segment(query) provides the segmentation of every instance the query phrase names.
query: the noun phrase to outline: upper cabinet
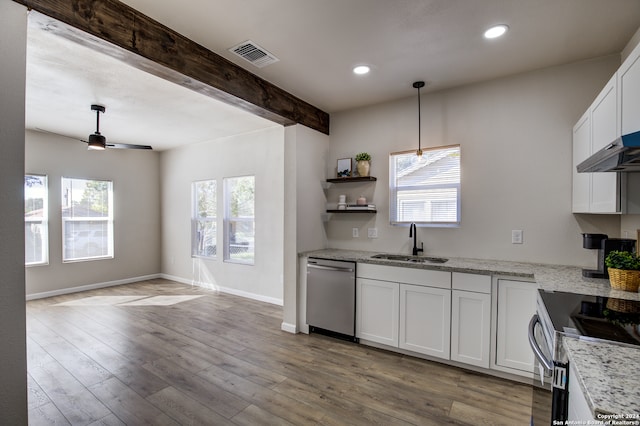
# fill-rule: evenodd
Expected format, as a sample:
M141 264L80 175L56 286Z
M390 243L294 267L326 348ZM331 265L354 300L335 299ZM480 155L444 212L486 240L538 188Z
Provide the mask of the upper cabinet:
M576 166L584 160L622 135L640 131L640 45L638 45L608 82L589 108L573 128L573 158L572 165L573 187L572 212L577 213L608 213L612 214L629 213L640 213L640 173L597 172L593 173L576 173Z
M622 135L634 132L640 130L640 45L638 45L624 62L617 73L618 91L618 98L619 108L621 112L621 133Z
M617 91L617 79L615 74L609 81L590 107L591 119L591 155L612 142L620 135L619 130ZM620 213L620 174L613 173L592 173L590 209L590 213Z
M615 74L609 81L573 129L573 159L572 163L573 171L573 213L620 213L621 209L620 188L621 179L619 173L577 173L576 166L619 136L619 126L617 76Z
M572 211L575 213L588 213L590 208L591 188L591 173L577 173L577 165L589 157L591 150L591 116L590 111L587 111L573 128L573 166L572 173L573 177L572 186Z

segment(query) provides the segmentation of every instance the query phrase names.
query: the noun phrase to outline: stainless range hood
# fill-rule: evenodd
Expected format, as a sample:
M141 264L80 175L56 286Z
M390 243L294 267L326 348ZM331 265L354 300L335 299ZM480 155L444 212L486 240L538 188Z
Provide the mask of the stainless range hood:
M577 166L577 173L596 172L640 172L640 131L622 136L595 153Z

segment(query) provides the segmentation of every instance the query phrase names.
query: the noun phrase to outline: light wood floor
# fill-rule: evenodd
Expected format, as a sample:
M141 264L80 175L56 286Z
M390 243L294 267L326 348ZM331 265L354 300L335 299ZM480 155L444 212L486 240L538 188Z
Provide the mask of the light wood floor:
M164 280L152 280L134 284L27 302L29 416L31 425L71 424L78 425L199 425L307 425L394 425L403 424L426 425L529 425L531 387L435 363L317 335L291 334L280 331L282 316L281 307ZM203 296L171 305L153 305L148 302L166 302L166 298L139 300L132 305L112 305L127 299L110 296L168 296L172 295Z

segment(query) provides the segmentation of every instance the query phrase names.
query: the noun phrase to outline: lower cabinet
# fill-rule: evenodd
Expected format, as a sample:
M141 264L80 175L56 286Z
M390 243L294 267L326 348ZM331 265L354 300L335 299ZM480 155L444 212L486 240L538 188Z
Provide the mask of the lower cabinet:
M577 373L570 363L569 381L568 386L569 397L568 406L568 420L577 424L595 424L593 415L586 398L579 384L578 380ZM590 421L594 423L587 423Z
M495 280L488 275L405 268L359 263L356 284L356 338L442 359L454 361L487 369L495 369L523 376L532 375L534 360L527 338L527 329L529 321L536 309L537 286L531 282L502 279Z
M446 359L450 359L451 301L451 290L417 285L400 284L400 334L399 347L408 350L432 356Z
M391 346L398 347L398 328L399 310L399 283L360 278L356 279L356 337L367 340Z
M500 279L497 283L497 329L496 352L496 365L529 373L534 373L534 356L528 342L528 323L536 311L537 287L534 283Z
M449 359L450 345L451 272L367 264L358 264L358 277L356 281L356 337L368 341L442 358Z
M491 294L457 290L452 290L451 326L451 360L486 368L490 366L490 346ZM489 283L489 288L491 282L490 277L486 277Z

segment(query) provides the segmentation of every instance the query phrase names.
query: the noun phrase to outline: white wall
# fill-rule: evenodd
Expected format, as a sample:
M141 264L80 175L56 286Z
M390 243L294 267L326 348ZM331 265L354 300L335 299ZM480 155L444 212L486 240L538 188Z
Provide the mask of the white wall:
M172 278L274 303L281 304L283 299L284 201L284 129L278 125L269 129L175 149L163 152L161 156L162 194L162 273ZM223 189L223 177L255 175L255 215L255 266L224 262L222 258L222 250L218 250L218 258L214 261L191 257L191 182L199 180L216 179L218 191L218 248L223 247Z
M596 232L596 228L619 229L619 218L610 216L583 220L571 214L571 184L572 126L621 63L618 55L531 72L436 93L422 93L422 146L460 144L462 159L462 199L461 226L455 229L423 228L418 230L419 240L423 240L426 254L576 265L592 265L595 254L582 248L580 232ZM406 227L389 226L388 153L418 148L417 93L406 99L332 115L328 173L334 174L337 158L354 157L358 152L367 151L373 156L371 174L379 179L375 184L354 184L336 185L328 191L330 201L337 202L338 193L347 193L351 200L362 194L378 205L378 215L334 215L327 228L330 247L337 248L410 253L411 244ZM524 245L511 245L511 232L514 228L524 230ZM366 238L368 227L377 227L379 239ZM352 227L360 228L360 238L352 239Z
M26 173L48 175L49 195L49 265L26 267L26 291L28 296L46 296L77 287L85 288L123 280L130 281L160 273L160 153L151 151L108 149L104 151L88 151L82 142L54 135L31 131L26 131L25 158ZM114 201L114 258L84 262L62 263L61 184L62 177L108 180L113 181Z
M326 178L325 171L330 137L300 125L296 125L285 128L285 213L284 278L284 304L282 329L291 332L298 332L300 324L304 324L304 293L300 291L304 286L298 287L298 252L326 248L327 241L322 216L325 205L322 184Z
M303 126L298 126L296 142L296 164L297 226L296 239L299 252L319 249L327 247L327 239L325 227L322 218L325 206L325 191L322 186L327 177L324 166L328 160L328 156L330 136L325 135Z
M0 312L0 419L0 423L8 425L27 425L27 397L25 303L24 246L24 147L26 43L27 9L13 2L5 1L0 3L0 94L0 218Z

